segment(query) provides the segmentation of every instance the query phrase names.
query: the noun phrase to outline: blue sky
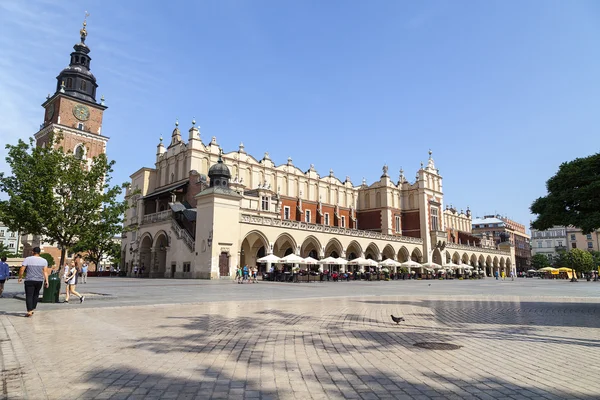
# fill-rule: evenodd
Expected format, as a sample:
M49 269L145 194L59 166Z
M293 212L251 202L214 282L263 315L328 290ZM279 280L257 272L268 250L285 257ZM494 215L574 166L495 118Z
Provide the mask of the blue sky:
M185 133L195 116L205 143L214 135L227 153L243 142L248 152L260 158L266 150L277 165L286 162L288 155L303 170L313 163L322 176L332 168L338 177L350 176L356 186L365 177L370 184L379 177L386 162L394 179L402 166L411 180L430 149L444 179L445 202L463 210L469 205L475 216L496 212L528 225L531 217L528 208L535 198L545 194L545 181L555 173L560 163L597 152L600 147L600 81L597 76L600 69L600 3L593 1L362 1L174 1L155 3L140 1L0 1L0 143L12 142L35 134L44 115L40 105L55 88L55 77L67 64L86 9L89 13L87 43L91 49L91 69L107 102L103 131L109 137L108 156L117 161L114 182L127 181L130 174L142 166L153 166L159 136L170 137L176 117ZM6 172L2 145L0 169Z

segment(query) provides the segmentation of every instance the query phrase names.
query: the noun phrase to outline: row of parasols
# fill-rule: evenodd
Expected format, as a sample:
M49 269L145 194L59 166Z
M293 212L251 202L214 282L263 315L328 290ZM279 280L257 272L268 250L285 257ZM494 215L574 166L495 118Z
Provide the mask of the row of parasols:
M386 268L390 267L418 268L424 268L431 271L436 270L440 271L460 269L469 270L475 269L472 266L464 264L456 264L452 262L443 266L433 262L421 263L411 260L401 263L392 259L386 259L380 262L370 259L359 257L351 260L347 260L339 257L328 257L320 260L310 257L303 258L295 254L290 254L284 257L277 257L273 253L256 260L260 263L283 264L316 265L331 265L344 266L342 265L369 267L381 267Z

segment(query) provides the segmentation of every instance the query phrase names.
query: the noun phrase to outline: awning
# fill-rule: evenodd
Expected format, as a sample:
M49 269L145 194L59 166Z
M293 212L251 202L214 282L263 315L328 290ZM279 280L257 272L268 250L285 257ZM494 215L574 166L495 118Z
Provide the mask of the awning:
M157 191L151 193L143 197L143 199L147 199L159 196L159 195L164 194L183 187L189 183L189 180L186 179L184 182L180 182L172 185L170 185Z

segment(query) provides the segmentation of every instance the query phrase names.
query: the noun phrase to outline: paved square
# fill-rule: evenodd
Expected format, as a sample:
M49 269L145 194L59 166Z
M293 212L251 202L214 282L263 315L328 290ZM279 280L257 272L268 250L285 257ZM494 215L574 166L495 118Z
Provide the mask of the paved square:
M13 399L220 399L547 399L600 399L600 283L530 280L432 281L362 282L311 284L280 284L266 283L238 285L223 281L213 282L121 279L98 279L80 287L81 292L111 293L114 297L77 304L40 304L34 318L23 318L24 302L14 299L0 299L4 311L0 317L0 346L2 366L2 397ZM458 350L430 350L413 346L420 341L459 344ZM390 314L405 316L406 321L399 325L392 323ZM22 288L12 281L7 284L7 291L14 293Z

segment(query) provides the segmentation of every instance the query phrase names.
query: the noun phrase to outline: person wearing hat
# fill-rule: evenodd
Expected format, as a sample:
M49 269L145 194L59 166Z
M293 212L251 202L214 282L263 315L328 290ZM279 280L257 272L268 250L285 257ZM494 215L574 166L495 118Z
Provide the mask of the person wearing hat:
M20 269L18 282L21 282L26 271L26 275L24 284L26 296L26 302L27 312L26 317L31 317L35 310L38 302L40 290L43 284L48 288L48 265L47 260L39 256L41 251L39 247L34 247L32 250L33 255L25 258Z

